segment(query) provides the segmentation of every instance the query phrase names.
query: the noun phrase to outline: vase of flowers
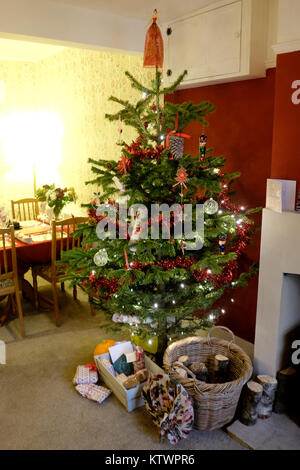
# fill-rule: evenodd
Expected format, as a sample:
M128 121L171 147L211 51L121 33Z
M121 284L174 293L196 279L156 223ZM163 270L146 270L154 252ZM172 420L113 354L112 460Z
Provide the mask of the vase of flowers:
M40 188L36 191L36 195L37 199L41 202L47 202L48 207L52 208L55 220L58 220L62 210L67 204L71 202L75 202L77 198L75 191L73 187L69 188L55 188L54 184L50 185L45 185Z

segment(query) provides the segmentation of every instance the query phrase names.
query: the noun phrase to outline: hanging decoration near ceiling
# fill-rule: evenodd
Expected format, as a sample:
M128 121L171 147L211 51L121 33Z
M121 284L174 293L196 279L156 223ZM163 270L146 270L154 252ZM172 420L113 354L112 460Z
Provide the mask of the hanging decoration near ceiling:
M143 66L146 67L156 67L161 68L163 67L164 53L163 40L159 26L157 24L157 10L155 9L153 13L152 23L148 30L146 34L144 53L144 57Z

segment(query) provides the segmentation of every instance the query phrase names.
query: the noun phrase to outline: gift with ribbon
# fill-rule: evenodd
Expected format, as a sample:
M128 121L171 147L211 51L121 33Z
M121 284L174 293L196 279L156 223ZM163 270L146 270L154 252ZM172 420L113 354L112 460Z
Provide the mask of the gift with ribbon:
M88 399L96 402L100 404L111 394L111 390L110 390L105 387L92 384L88 385L89 384L80 384L75 387L75 388L78 393L84 397Z
M87 365L82 365L78 366L75 375L73 379L73 384L96 384L98 381L98 376L97 367L93 364L89 364Z

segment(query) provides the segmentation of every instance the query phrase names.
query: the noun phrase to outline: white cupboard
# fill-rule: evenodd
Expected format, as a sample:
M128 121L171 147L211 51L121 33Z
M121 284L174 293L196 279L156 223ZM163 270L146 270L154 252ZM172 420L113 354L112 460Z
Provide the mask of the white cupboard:
M165 45L165 61L164 66L165 82L170 83L186 68L188 74L180 87L189 87L265 76L266 69L265 65L266 57L268 10L268 0L223 0L163 26Z

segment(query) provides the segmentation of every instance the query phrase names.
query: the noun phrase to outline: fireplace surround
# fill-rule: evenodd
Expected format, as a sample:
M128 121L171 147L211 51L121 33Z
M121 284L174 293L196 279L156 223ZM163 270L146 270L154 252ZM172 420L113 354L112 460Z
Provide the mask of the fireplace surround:
M276 212L269 209L263 209L261 243L260 266L254 354L254 366L257 373L275 376L278 371L290 363L293 350L291 346L294 339L300 339L300 217L300 213L294 212Z

